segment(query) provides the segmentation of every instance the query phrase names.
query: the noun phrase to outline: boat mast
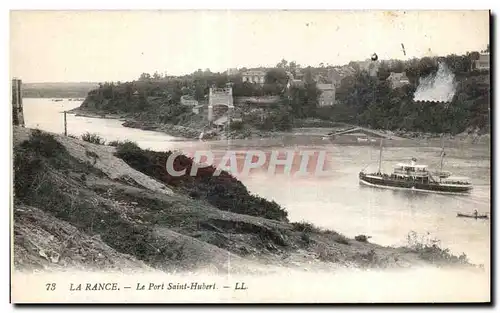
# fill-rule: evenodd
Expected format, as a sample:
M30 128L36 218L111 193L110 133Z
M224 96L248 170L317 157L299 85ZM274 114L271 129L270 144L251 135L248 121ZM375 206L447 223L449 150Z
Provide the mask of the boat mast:
M439 182L441 182L443 174L443 164L445 152L444 151L444 134L442 134L441 137L441 145L442 149L441 150L440 167L439 178Z
M380 148L379 161L378 172L380 175L381 171L382 155L383 139L384 138L381 138L380 141Z
M441 144L442 148L441 152L440 169L441 174L443 170L443 162L445 153L444 150L444 135L442 135L441 138Z

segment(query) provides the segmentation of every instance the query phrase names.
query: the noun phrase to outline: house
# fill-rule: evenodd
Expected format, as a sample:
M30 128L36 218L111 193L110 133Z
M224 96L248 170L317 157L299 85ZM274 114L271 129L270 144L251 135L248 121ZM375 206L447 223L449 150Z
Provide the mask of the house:
M405 72L399 73L391 72L388 78L387 79L390 83L392 88L397 88L401 87L410 83L410 82Z
M217 129L222 130L223 130L225 126L228 122L228 117L227 115L223 115L214 121L213 124Z
M263 85L265 82L265 77L266 73L264 71L256 70L250 70L252 71L247 71L242 73L242 82L246 82Z
M199 105L192 107L192 112L195 114L200 114L202 111L205 105L201 104L202 105Z
M486 53L480 53L479 58L479 59L474 61L475 69L480 70L489 70L490 68L490 56L489 52L484 52Z
M339 87L341 82L343 78L340 71L336 68L333 68L328 70L328 78L329 80L334 86Z
M317 88L322 92L318 101L318 105L321 107L326 106L330 106L334 105L335 101L335 93L336 89L334 84L317 84Z
M342 80L347 77L350 76L354 75L355 71L355 69L348 65L346 65L341 67L331 68L329 69L327 75L328 77L328 81L332 83L337 89L340 85Z
M305 82L301 80L297 79L289 79L287 86L287 88L295 87L302 88L305 86Z
M296 70L295 73L295 79L300 80L304 80L305 74L300 70Z

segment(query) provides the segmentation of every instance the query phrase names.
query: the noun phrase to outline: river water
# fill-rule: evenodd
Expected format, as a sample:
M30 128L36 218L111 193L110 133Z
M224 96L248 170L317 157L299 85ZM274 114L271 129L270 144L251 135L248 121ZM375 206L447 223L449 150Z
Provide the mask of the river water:
M337 145L317 137L291 135L275 139L219 141L188 141L156 132L122 127L119 120L80 117L67 114L68 134L80 135L86 132L97 133L108 141L128 139L137 142L141 147L156 150L178 149L188 153L203 150L210 150L219 158L229 149L240 151L238 161L245 156L240 153L250 149L260 149L268 153L272 151L295 151L310 150L326 152L328 173L319 177L312 175L297 177L278 172L270 173L264 170L257 170L248 175L237 175L251 192L278 203L286 208L292 221L307 221L321 227L333 229L350 237L360 234L371 236L371 241L384 245L401 245L407 243L407 235L412 230L424 238L421 240L438 239L442 247L448 248L456 254L465 253L471 261L489 266L490 252L490 220L480 220L457 218L456 212L471 212L475 209L481 212L490 212L490 146L483 144L460 144L446 148L445 170L453 172L454 176L468 176L475 187L470 195L462 196L406 192L372 188L359 185L357 174L368 165L375 169L379 158L379 149L378 145ZM63 111L79 106L81 102L64 100L57 103L48 99L29 99L24 99L25 122L27 127L58 133L64 133ZM383 169L389 172L394 163L417 157L419 162L437 168L440 160L440 146L416 145L397 146L393 144L383 150Z

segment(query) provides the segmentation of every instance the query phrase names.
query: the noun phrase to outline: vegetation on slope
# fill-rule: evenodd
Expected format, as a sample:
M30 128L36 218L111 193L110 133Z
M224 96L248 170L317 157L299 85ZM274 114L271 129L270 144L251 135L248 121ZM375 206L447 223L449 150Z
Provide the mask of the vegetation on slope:
M343 80L341 85L337 92L339 104L333 107L322 111L322 117L327 119L331 117L340 122L352 123L379 129L417 131L435 133L450 133L455 134L463 132L469 129L479 129L483 132L489 132L490 119L489 110L490 102L489 95L490 91L489 72L455 72L457 84L455 94L450 103L422 102L414 101L414 94L417 87L417 82L401 87L393 89L387 80L387 73L395 69L389 68L385 71L382 66L377 76L371 76L366 72L360 72L348 79ZM410 72L415 72L423 74L436 73L438 58L434 59L423 59L413 68L404 68ZM417 79L409 76L411 82Z
M143 150L135 144L131 142L118 143L116 156L122 159L133 168L149 176L157 179L171 187L175 187L193 198L205 200L214 206L221 210L250 215L264 217L269 219L287 221L287 212L275 202L250 194L245 186L237 179L225 171L221 171L220 175L214 175L216 168L212 166L200 168L194 177L190 175L191 169L193 165L193 159L187 157L182 155L176 157L173 164L173 168L177 171L185 170L184 174L180 176L173 176L167 171L166 166L167 159L172 155L172 151L164 152L157 152L149 150Z
M143 260L157 254L148 243L154 241L150 228L130 223L118 212L114 210L108 205L97 206L91 201L92 195L80 192L81 186L88 176L104 177L101 173L89 164L79 162L72 157L61 144L49 134L35 131L29 140L22 143L14 154L14 193L16 202L35 207L41 207L50 212L56 217L69 222L78 228L91 235L99 234L104 241L119 252L134 255ZM95 201L100 202L99 197L95 197Z

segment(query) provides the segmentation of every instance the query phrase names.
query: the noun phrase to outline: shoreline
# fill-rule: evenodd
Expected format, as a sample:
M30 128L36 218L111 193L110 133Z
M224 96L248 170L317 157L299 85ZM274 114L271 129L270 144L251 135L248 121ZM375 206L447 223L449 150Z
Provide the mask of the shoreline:
M191 139L199 139L200 133L204 131L204 128L194 128L185 126L170 124L162 124L154 122L141 121L126 114L111 114L103 112L94 112L86 110L83 110L78 107L67 111L67 113L77 116L90 118L113 119L121 121L123 127L159 132L170 136L188 140ZM287 132L275 132L255 131L245 134L240 132L232 131L229 139L243 139L276 138L285 135L294 135L293 131ZM203 140L207 141L216 140L220 140L227 139L223 131L221 134L212 135L209 133Z

